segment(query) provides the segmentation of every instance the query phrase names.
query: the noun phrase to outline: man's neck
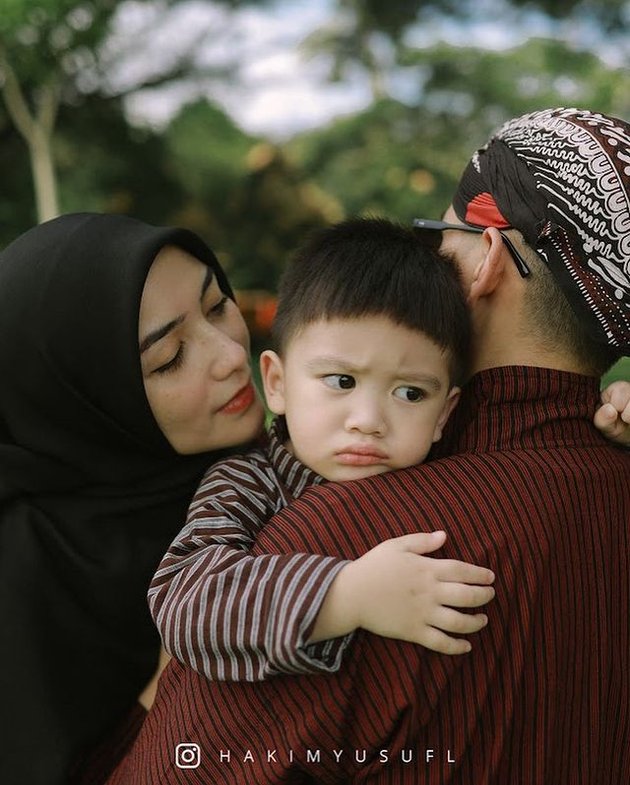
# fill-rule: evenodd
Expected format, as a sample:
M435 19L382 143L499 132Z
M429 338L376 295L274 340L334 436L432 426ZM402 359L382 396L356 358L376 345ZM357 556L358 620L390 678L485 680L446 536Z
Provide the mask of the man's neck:
M476 350L473 355L471 366L472 374L488 369L514 365L546 368L559 371L563 371L585 375L592 375L572 356L560 351L549 348L540 340L533 339L528 335L514 329L506 331L502 330L487 330L484 335L478 335L475 342Z

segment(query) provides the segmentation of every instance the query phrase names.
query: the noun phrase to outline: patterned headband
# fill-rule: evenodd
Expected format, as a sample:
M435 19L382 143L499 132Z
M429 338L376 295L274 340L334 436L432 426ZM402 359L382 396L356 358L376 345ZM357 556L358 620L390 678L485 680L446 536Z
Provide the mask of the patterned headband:
M630 354L630 124L616 118L575 109L552 109L529 114L507 122L482 149L476 152L463 175L453 201L454 209L461 220L474 225L516 228L545 261L576 313L590 326L594 338L619 349L621 353Z

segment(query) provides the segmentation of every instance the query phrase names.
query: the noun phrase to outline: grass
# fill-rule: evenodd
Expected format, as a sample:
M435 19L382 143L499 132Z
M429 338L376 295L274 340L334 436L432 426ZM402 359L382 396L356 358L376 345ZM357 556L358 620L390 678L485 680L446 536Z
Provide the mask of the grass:
M623 357L619 362L614 365L606 375L602 378L602 387L606 386L612 382L618 380L630 381L630 357Z

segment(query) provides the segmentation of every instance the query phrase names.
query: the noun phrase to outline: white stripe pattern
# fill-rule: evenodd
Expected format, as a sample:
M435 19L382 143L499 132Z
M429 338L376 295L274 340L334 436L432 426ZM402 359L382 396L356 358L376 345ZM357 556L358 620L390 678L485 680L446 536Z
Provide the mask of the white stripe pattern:
M190 505L186 524L167 552L154 577L148 595L151 612L167 649L175 658L213 680L256 681L281 673L317 673L337 671L350 637L306 646L306 641L329 586L346 561L327 556L300 553L252 556L248 553L265 522L310 486L324 480L301 463L283 447L283 423L275 422L267 442L243 455L231 457L212 466L206 473Z

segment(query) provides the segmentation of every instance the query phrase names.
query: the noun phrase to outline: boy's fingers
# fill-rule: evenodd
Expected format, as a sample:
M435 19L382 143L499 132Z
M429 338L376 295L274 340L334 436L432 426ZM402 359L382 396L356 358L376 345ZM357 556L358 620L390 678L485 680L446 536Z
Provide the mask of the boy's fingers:
M604 403L596 412L594 418L594 423L605 435L615 435L611 432L618 427L622 427L621 423L618 424L618 413L614 406L610 403Z
M451 637L438 629L429 627L424 630L422 635L414 642L421 644L426 648L439 653L452 655L469 653L472 648L470 642L464 639L459 639Z
M618 443L625 445L630 445L630 404L621 413L612 403L604 403L596 412L594 416L594 424L602 433L606 437L614 440Z
M495 596L495 591L493 587L489 586L481 586L453 583L440 583L438 588L435 594L435 598L441 605L465 608L472 608L481 606L491 601Z
M488 617L484 614L470 614L460 612L452 608L442 607L436 613L432 615L431 622L432 626L447 633L468 634L477 632L484 628L488 622Z
M393 547L412 552L420 555L433 552L441 548L446 539L446 533L443 531L436 531L428 533L421 532L400 536L389 541Z
M607 386L601 393L601 399L602 403L611 403L615 408L619 412L623 411L630 403L630 381L619 380Z
M442 559L437 566L439 569L437 574L440 581L447 582L453 582L477 584L489 584L493 582L495 578L494 573L487 568L461 561Z

